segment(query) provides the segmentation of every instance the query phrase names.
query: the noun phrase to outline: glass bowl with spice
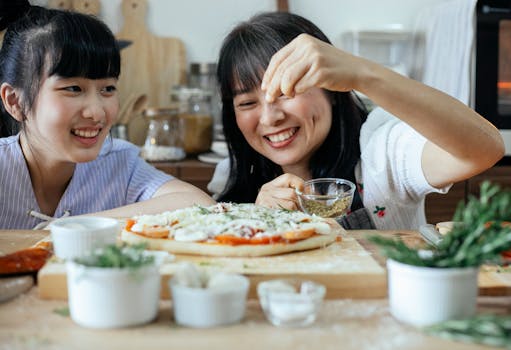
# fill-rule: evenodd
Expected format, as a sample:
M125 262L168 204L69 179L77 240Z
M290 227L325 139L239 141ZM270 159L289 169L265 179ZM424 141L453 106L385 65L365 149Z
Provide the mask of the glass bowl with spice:
M351 207L355 190L355 184L348 180L337 178L319 178L305 181L303 191L296 190L297 195L301 209L308 214L314 214L326 218L339 218L347 214Z

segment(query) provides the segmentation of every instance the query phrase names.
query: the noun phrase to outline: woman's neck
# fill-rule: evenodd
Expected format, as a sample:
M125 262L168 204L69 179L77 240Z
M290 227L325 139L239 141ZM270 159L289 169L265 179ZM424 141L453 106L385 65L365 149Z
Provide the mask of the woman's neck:
M41 213L51 216L53 216L64 193L73 175L76 163L58 161L54 158L48 157L47 153L38 151L36 147L30 145L27 141L26 136L22 133L20 136L20 144L29 172L34 193Z

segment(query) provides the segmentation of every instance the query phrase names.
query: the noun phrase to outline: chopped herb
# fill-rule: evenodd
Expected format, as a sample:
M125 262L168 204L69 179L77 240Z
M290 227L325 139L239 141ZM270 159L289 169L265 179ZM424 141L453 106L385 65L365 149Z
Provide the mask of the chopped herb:
M147 244L138 244L136 245L125 245L121 246L115 245L109 245L104 248L95 251L90 255L78 258L74 260L76 263L90 267L111 268L138 268L153 264L154 260L154 256L147 255L143 254Z
M64 306L66 307L57 308L53 310L53 312L61 316L65 317L69 317L70 315L69 307L68 306Z
M372 236L367 239L379 246L387 257L405 264L430 267L475 267L490 262L500 263L502 260L501 253L511 249L511 193L510 189L503 190L497 185L493 185L486 181L481 184L480 197L470 196L466 204L460 202L452 221L459 222L453 228L436 246L430 245L415 248L409 247L400 239L385 238L380 236Z
M245 263L244 262L243 267L244 269L248 269L252 267L251 266Z
M511 316L507 315L495 315L481 314L470 318L458 320L451 320L444 322L425 328L426 333L433 335L452 340L457 340L467 342L471 342L493 346L507 346L508 349L511 348Z
M198 210L199 208L199 213L203 215L206 215L211 213L211 211L207 209L207 208L200 205L197 205Z

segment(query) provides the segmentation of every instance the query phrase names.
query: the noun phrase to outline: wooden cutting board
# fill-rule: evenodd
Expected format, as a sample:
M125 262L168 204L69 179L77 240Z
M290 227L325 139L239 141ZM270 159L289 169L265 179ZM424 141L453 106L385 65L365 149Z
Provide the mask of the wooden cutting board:
M14 252L20 250L30 247L40 241L44 239L48 238L50 232L41 230L33 231L35 230L0 230L0 255L6 255Z
M327 298L378 298L386 296L386 272L359 243L352 237L344 237L342 242L335 243L325 248L270 257L246 258L227 258L177 255L173 262L164 264L160 270L162 277L162 298L169 298L168 280L175 272L179 262L193 262L204 268L244 274L250 279L251 285L248 297L256 298L256 287L259 282L268 279L297 277L313 280L323 284L327 287ZM62 262L52 261L39 271L38 278L39 294L42 299L67 299L67 287L65 266Z
M123 26L116 36L119 40L129 40L133 43L121 51L121 74L118 86L121 106L130 96L144 94L148 96L147 107L164 107L170 105L170 93L172 86L186 83L186 59L185 46L180 39L173 37L162 37L154 35L148 30L145 22L148 6L147 0L123 0L121 6L123 17ZM139 145L144 142L148 123L142 118L138 117L131 120L128 129L128 136L131 141Z

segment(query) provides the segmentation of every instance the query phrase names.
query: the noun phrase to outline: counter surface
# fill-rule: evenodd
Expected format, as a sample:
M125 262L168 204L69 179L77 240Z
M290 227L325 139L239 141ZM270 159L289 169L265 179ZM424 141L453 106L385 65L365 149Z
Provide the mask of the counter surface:
M249 300L246 315L242 322L235 325L210 329L193 329L178 326L173 322L171 300L161 300L159 314L156 320L145 326L111 330L94 330L83 328L75 324L69 316L63 316L58 312L67 309L67 302L63 300L43 300L38 297L37 286L27 293L0 305L0 349L194 349L258 349L262 348L277 349L433 349L492 349L487 347L450 341L428 336L418 330L400 323L389 314L387 299L370 299L366 300L344 299L325 300L316 323L307 328L281 328L272 326L265 318L256 299ZM478 298L478 307L480 312L511 313L511 296L496 297L482 296ZM419 242L420 238L416 232L374 231L386 235L402 235L408 243ZM374 252L374 248L361 237L358 241L369 250ZM383 264L383 257L375 255L376 260Z

